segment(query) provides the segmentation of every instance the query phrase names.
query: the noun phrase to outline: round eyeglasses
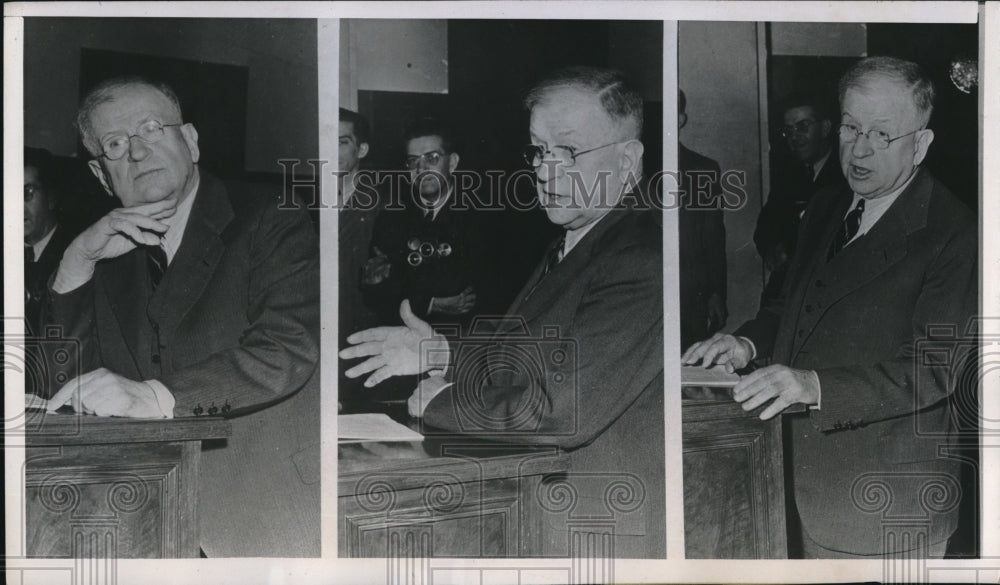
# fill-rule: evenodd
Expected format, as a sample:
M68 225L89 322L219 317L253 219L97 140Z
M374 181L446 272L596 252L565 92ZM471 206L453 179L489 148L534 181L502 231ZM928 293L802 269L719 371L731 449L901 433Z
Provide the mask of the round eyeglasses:
M132 138L138 138L148 144L156 143L164 137L164 128L184 125L182 123L170 124L163 124L156 120L151 120L140 125L138 131L134 134L127 135L123 134L113 135L106 138L101 142L102 155L109 160L117 160L123 157L130 147Z
M410 170L416 169L422 162L429 166L437 166L445 155L445 153L434 150L418 156L407 156L404 162L406 168Z
M522 151L522 156L527 164L534 168L538 168L545 159L546 154L552 155L549 160L555 159L567 167L573 167L576 163L576 159L581 156L592 152L612 146L622 144L629 141L620 141L602 145L582 151L577 151L572 147L568 146L558 145L548 148L540 145L532 144L526 145Z
M867 137L873 148L881 150L887 149L892 142L920 131L919 129L911 132L894 137L890 137L888 133L880 130L872 129L864 133L858 125L850 124L841 124L838 129L841 142L846 143L855 143L859 137L863 135Z
M781 135L786 138L789 138L797 134L802 135L806 135L812 126L818 122L817 120L808 120L802 120L792 125L784 125L781 130Z

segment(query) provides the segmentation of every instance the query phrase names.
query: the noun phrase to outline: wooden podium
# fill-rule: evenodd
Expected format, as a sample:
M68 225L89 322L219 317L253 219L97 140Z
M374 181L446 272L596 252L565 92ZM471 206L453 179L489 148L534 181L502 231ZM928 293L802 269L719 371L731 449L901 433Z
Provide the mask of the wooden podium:
M171 558L199 556L199 537L197 512L198 476L202 440L225 438L230 434L230 422L221 418L207 417L166 420L144 420L33 412L25 433L25 541L27 557L104 559L121 558Z
M723 388L704 388L687 394L682 401L684 504L686 559L787 559L787 545L781 416L763 422L758 418L759 410L745 413Z

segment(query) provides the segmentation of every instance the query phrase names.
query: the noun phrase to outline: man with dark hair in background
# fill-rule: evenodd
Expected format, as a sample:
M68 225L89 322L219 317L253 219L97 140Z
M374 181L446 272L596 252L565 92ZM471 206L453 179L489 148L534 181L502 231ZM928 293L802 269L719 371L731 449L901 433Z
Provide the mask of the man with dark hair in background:
M573 493L574 517L554 509L544 512L542 523L543 556L580 556L623 558L663 558L665 554L663 380L662 232L657 211L633 209L634 189L642 178L643 101L621 72L593 67L572 67L555 72L536 84L524 101L530 113L530 141L522 154L535 171L538 200L550 221L562 229L488 341L444 340L404 302L400 308L405 327L383 327L356 333L348 339L356 345L340 353L343 358L370 358L348 371L352 377L372 373L365 384L372 385L391 376L431 372L408 400L410 415L424 418L426 433L484 436L492 440L565 449L569 456L569 472L548 477L538 493ZM575 523L576 515L602 519L594 526ZM441 363L447 354L455 357L451 364ZM447 365L442 376L433 371Z
M370 152L369 136L370 132L369 122L364 116L344 108L340 108L338 126L338 204L339 232L338 243L339 265L339 300L338 315L339 347L346 347L346 338L350 332L378 325L378 317L365 300L361 285L361 274L367 260L376 218L382 203L365 192L362 197L357 193L358 179L363 161ZM347 411L355 410L359 404L367 402L369 397L359 381L344 376L345 368L341 365L338 369L338 400Z
M772 188L758 218L753 240L770 276L761 295L762 300L776 298L781 289L787 269L787 262L795 253L799 223L814 194L825 187L839 187L845 184L834 143L836 136L833 113L833 96L826 97L814 92L798 92L783 101L781 134L785 140L790 156L785 158L772 173Z
M24 272L25 316L28 320L29 330L25 332L37 336L44 335L40 314L43 298L46 293L49 279L57 267L67 246L76 234L59 222L58 211L60 194L52 155L47 150L24 147Z
M102 416L159 418L219 415L231 418L232 432L225 444L203 448L199 474L199 526L202 552L211 557L251 556L264 557L320 556L319 375L319 260L317 236L304 209L279 209L280 197L235 193L199 166L198 132L190 122L184 122L179 101L171 88L133 76L104 81L86 95L76 117L82 140L92 158L88 166L107 191L123 203L81 233L67 247L51 285L45 310L49 323L62 326L66 337L79 341L83 373L65 385L48 404L54 410L65 404L77 411Z
M384 324L398 324L398 309L400 301L408 299L416 315L434 324L468 324L473 316L481 312L484 296L490 292L484 283L485 275L490 269L483 226L475 200L470 193L457 193L454 173L460 161L451 129L444 122L431 118L421 118L407 127L404 138L406 152L405 165L410 174L410 191L393 197L379 214L375 224L369 257L363 269L362 286L372 306L376 307Z
M721 171L717 162L689 149L678 140L678 164L681 175L681 191L678 207L680 272L679 277L680 298L681 344L685 347L718 331L725 325L728 315L726 304L727 282L726 247L726 234L723 215L720 180ZM683 91L678 90L678 130L683 129L688 121L686 110L687 100Z

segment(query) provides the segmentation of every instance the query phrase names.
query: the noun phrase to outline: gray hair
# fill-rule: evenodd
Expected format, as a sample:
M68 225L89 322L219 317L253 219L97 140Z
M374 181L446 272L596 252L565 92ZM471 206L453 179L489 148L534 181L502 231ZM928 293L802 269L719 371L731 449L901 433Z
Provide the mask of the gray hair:
M115 93L123 88L135 86L144 86L159 92L167 98L176 109L178 117L182 117L180 101L172 88L164 83L151 81L139 76L122 76L109 79L100 83L87 94L81 103L76 116L75 126L80 133L83 144L91 155L96 156L100 155L102 151L101 147L93 133L91 117L98 106L113 101Z
M576 66L560 69L546 76L529 91L523 102L526 109L531 110L540 102L544 100L548 92L562 88L574 88L590 92L599 97L601 105L610 118L627 129L630 139L640 139L643 125L643 100L639 93L622 72L613 69L585 66Z
M875 76L882 76L901 84L910 90L913 102L921 119L921 125L925 127L930 119L933 109L935 98L935 91L933 83L922 67L916 63L892 57L882 56L863 59L852 66L841 79L839 85L839 100L843 102L846 92L849 88L864 86L866 77Z

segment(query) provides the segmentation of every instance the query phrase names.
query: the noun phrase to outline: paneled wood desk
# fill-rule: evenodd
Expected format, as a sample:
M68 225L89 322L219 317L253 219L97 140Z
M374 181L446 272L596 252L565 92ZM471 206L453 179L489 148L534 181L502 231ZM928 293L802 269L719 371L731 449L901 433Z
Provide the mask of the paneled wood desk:
M686 390L682 403L685 540L686 558L775 559L787 558L787 545L781 422L780 416L765 422L758 419L759 411L744 412L739 404L733 401L727 389L695 390L690 392Z
M502 557L535 556L541 552L542 517L536 493L544 475L567 470L568 457L552 449L535 449L468 439L443 441L428 438L421 442L381 443L351 443L338 445L339 464L338 507L339 538L338 557Z
M147 420L36 413L25 434L25 486L26 550L28 557L85 558L167 558L200 556L197 510L198 474L202 440L228 437L231 429L229 421L212 417L166 420Z

